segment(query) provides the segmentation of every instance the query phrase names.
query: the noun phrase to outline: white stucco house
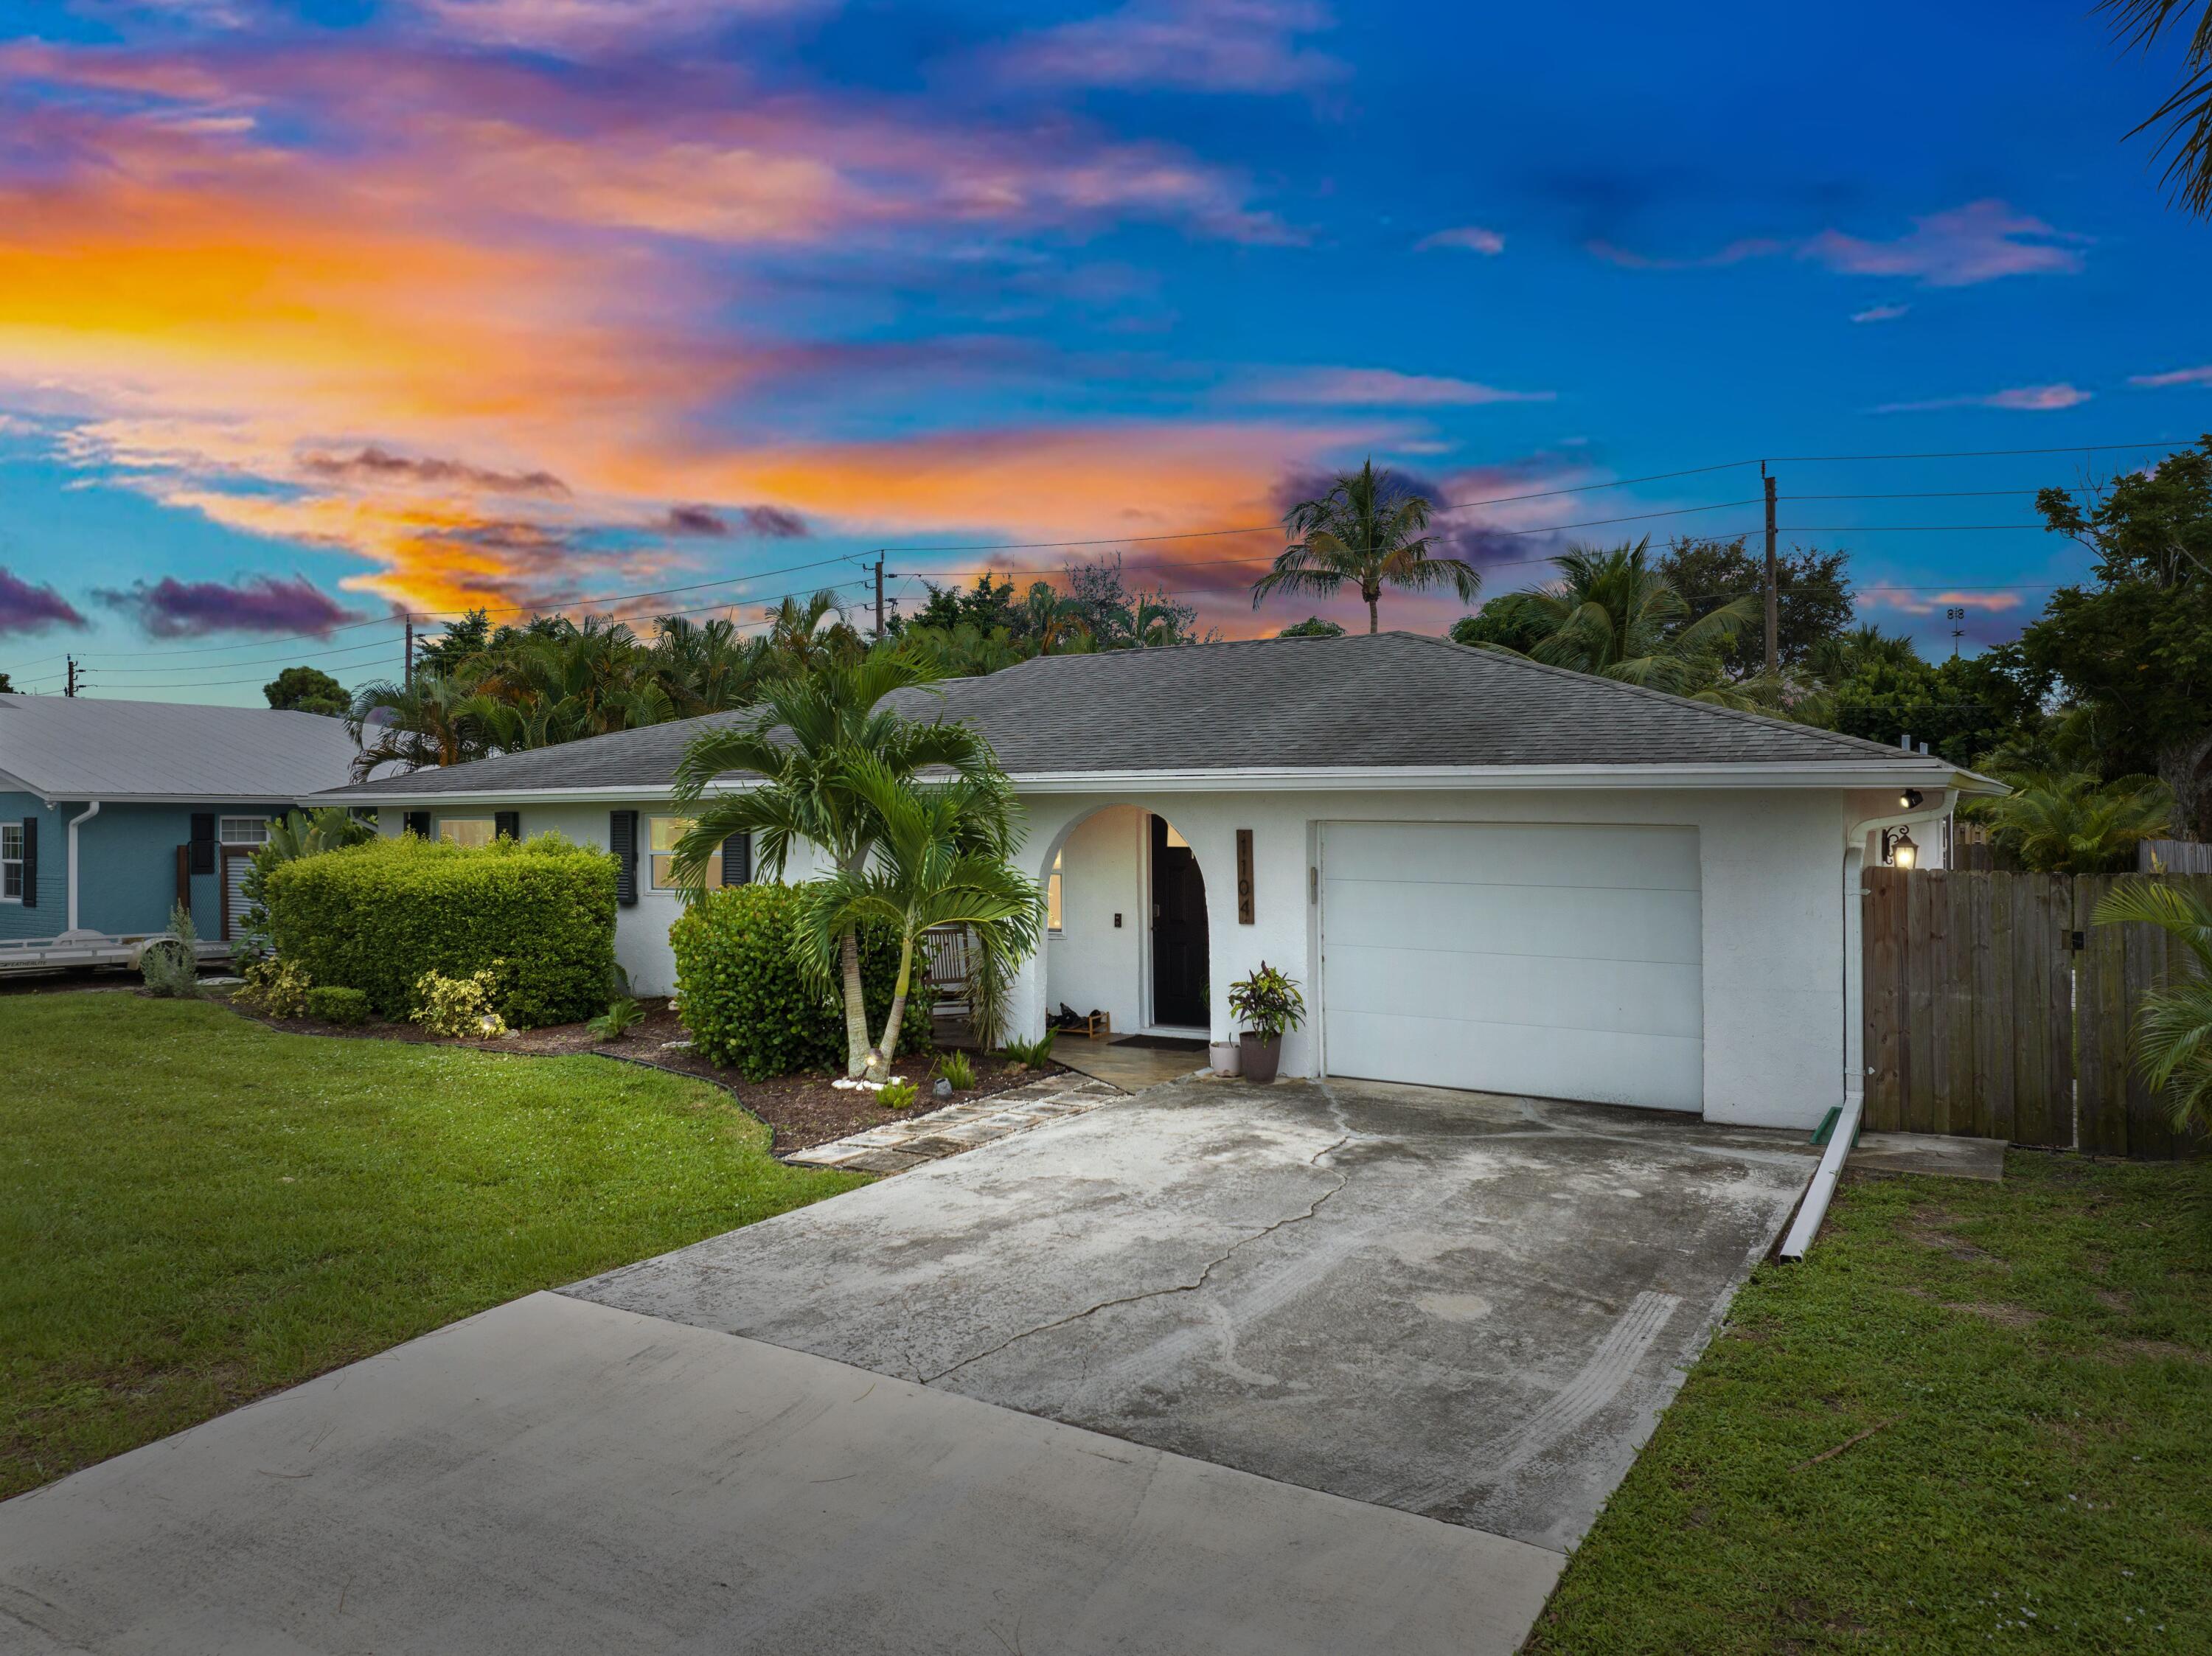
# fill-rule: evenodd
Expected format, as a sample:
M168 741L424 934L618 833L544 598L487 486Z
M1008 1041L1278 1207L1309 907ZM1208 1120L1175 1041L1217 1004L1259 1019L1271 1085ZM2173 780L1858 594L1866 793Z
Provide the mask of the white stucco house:
M1310 1016L1285 1044L1282 1070L1689 1111L1726 1123L1810 1126L1862 1085L1858 870L1894 828L1935 845L1958 797L1997 786L1941 759L1639 689L1425 636L1384 634L1053 657L900 699L914 718L969 720L992 742L1027 811L1023 863L1051 895L1050 937L1016 985L1017 1022L1036 1034L1058 1004L1109 1011L1115 1031L1230 1034L1226 986L1264 960L1301 982ZM679 910L664 855L684 828L668 804L674 766L704 721L687 721L343 788L315 801L377 808L382 828L465 839L555 829L626 858L617 952L641 993L673 987L667 929ZM720 873L749 878L747 848L732 844Z

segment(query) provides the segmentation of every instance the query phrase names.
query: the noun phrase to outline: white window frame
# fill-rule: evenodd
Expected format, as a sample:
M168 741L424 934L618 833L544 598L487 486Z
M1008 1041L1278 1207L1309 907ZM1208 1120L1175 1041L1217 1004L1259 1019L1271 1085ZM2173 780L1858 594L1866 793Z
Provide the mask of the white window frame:
M0 901L20 905L23 899L24 879L23 835L21 822L0 823ZM7 881L11 870L15 885L13 895L6 892ZM13 844L12 855L8 848L11 840Z
M671 815L649 816L646 820L644 857L648 889L656 892L677 894L682 888L673 883L672 866L674 846L697 819ZM702 888L708 892L723 888L722 861L719 852L708 858ZM659 831L663 824L676 825L667 837L669 843L666 848L656 848L656 840L662 837ZM663 883L664 864L670 879Z
M1062 869L1063 850L1056 852L1047 882L1048 933L1054 936L1061 935L1064 930L1062 901Z
M224 816L218 818L217 836L219 844L230 846L255 847L266 843L269 834L269 819L265 816Z
M465 848L481 848L490 846L496 836L496 817L438 817L435 824L440 842L460 846ZM471 838L465 840L451 831L465 826L482 830L482 839Z

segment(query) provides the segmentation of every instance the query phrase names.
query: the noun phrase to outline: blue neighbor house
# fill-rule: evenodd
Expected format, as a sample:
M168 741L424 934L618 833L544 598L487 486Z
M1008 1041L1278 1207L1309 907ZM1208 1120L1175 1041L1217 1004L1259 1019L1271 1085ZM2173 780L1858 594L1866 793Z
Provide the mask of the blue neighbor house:
M347 783L356 749L340 719L296 712L0 694L0 966L128 961L132 940L165 929L174 904L187 902L202 939L227 940L243 907L239 889L251 850L266 837L269 823L305 796Z

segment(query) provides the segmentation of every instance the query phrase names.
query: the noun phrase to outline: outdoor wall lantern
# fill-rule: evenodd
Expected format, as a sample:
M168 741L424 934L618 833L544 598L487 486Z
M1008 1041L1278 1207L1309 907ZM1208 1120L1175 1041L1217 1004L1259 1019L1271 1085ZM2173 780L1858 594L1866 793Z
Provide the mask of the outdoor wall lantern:
M1899 869L1910 871L1917 866L1917 847L1907 830L1900 828L1885 832L1885 861Z

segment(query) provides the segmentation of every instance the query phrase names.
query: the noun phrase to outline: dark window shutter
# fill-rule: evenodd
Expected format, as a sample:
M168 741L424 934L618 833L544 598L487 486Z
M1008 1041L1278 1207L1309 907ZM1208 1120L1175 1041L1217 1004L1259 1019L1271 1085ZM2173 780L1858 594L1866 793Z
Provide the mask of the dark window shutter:
M618 858L617 901L620 906L635 906L638 901L636 834L639 813L634 810L610 812L609 849Z
M191 813L190 820L191 870L193 875L211 875L216 872L216 820L214 813Z
M26 817L21 822L21 903L26 908L37 907L39 875L37 837L38 820L34 817Z
M750 882L751 876L750 835L741 833L726 837L721 846L721 877L724 886L739 885Z
M520 810L508 810L495 812L495 836L503 836L519 842L521 837Z

